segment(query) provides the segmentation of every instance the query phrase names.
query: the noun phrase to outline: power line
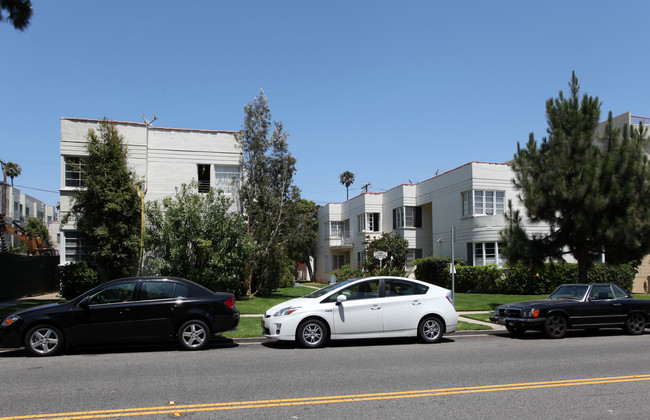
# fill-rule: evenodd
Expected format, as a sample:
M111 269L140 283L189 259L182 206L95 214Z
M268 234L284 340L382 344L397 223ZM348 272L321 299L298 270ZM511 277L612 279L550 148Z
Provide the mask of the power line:
M24 188L40 191L45 192L54 193L59 194L59 190L55 191L43 189L32 187L21 185L16 184L15 187Z

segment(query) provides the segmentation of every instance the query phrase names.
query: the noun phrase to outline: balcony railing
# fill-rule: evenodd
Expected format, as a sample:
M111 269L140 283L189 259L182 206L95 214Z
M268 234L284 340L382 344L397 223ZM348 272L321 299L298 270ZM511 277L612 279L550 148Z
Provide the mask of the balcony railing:
M631 124L633 125L637 125L640 123L642 123L644 125L650 125L650 117L631 116Z

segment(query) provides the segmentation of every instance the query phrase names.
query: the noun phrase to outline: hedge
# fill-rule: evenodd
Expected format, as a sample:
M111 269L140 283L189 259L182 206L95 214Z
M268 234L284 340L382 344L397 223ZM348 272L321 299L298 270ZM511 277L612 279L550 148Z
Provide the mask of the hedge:
M468 266L461 262L456 262L455 291L459 293L525 294L547 294L551 292L561 284L578 282L578 269L577 264L563 263L548 263L537 269L521 264L504 265L503 267L495 265L479 266ZM588 281L594 283L610 283L618 285L627 291L631 290L636 272L635 267L631 264L612 265L604 264L595 264L588 270ZM450 258L438 257L421 258L413 262L416 266L415 275L418 279L450 289L451 285L451 277L449 270Z

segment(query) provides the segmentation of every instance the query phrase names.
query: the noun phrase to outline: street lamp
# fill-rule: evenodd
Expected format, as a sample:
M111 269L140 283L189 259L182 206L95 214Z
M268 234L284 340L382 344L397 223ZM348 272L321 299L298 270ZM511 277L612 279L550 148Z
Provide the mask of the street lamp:
M145 124L145 170L144 191L141 192L138 186L138 195L141 201L141 234L139 258L138 269L137 275L140 276L141 274L143 262L144 239L145 231L145 212L144 199L148 189L148 132L150 125L157 119L156 115L152 120L150 120L142 114L141 115Z

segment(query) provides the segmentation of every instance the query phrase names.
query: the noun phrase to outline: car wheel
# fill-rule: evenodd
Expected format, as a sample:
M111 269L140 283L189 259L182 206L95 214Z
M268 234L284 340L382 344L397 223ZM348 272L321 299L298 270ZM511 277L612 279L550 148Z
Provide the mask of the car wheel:
M506 328L509 333L513 336L520 336L526 332L526 328L524 327L518 326L506 325Z
M646 325L646 319L644 315L639 313L635 313L628 316L625 322L624 330L629 334L636 335L642 334L644 332Z
M546 320L544 324L544 333L547 338L558 339L563 338L566 334L568 326L565 316L552 314Z
M53 326L49 325L40 325L29 330L25 337L25 347L30 354L41 357L44 356L51 356L60 352L64 345L64 338L60 330Z
M317 348L323 346L325 342L327 334L327 330L325 325L321 320L313 319L304 322L298 327L297 336L298 341L302 347L311 348Z
M442 340L443 332L443 322L437 317L431 316L423 319L420 323L418 327L418 336L420 340L426 343L437 343Z
M191 320L182 324L177 333L178 340L181 346L182 347L187 350L199 350L204 348L208 345L210 337L210 331L207 325L203 322L199 320Z

